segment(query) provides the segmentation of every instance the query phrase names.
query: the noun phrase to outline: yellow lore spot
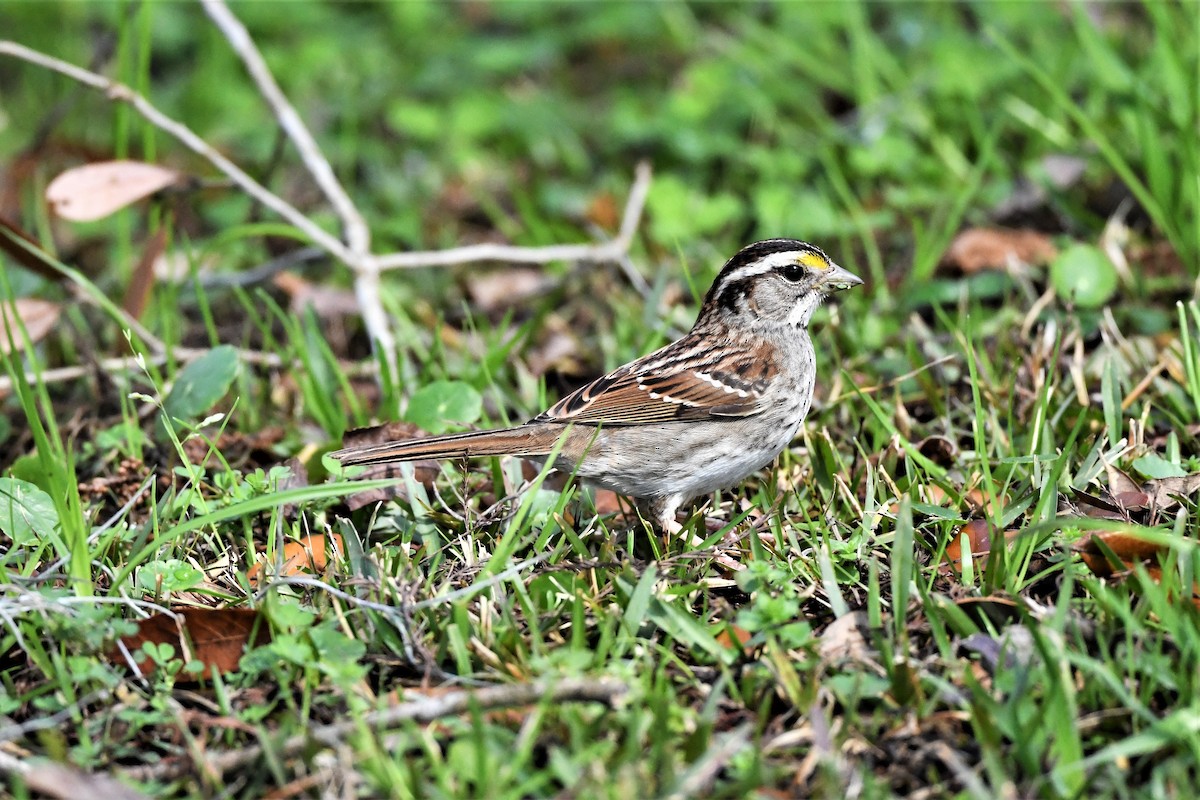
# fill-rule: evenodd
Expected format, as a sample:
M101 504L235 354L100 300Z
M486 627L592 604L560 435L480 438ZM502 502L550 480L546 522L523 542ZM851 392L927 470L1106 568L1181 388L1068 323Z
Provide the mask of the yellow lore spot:
M807 253L797 258L797 263L811 269L822 270L828 269L830 265L826 259L815 253Z

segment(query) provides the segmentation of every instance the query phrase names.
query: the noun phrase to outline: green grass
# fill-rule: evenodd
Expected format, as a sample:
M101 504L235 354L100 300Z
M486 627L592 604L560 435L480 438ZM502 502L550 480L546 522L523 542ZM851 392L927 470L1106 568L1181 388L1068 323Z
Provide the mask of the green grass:
M295 308L275 284L231 288L229 279L297 245L298 234L228 189L169 196L84 226L51 219L38 199L47 181L85 154L146 159L213 176L137 117L44 72L5 59L0 158L8 168L32 145L4 216L34 234L55 282L32 274L3 250L0 303L31 295L63 302L63 322L38 343L9 321L0 337L22 345L2 360L12 388L0 401L0 738L1 797L29 797L45 759L120 778L153 796L638 797L1192 797L1200 787L1197 494L1168 509L1135 509L1125 521L1097 518L1117 468L1136 480L1200 472L1200 198L1195 4L1052 8L1042 4L496 5L454 7L296 3L235 6L370 223L378 250L443 247L497 236L522 245L587 240L609 202L621 207L636 160L650 157L656 176L630 259L649 289L632 285L616 265L548 264L545 291L513 307L484 313L470 301L471 279L493 265L387 274L382 296L401 344L395 375L372 353L356 318ZM322 459L348 429L374 421L419 420L426 428L519 423L589 378L678 336L724 258L749 239L779 234L812 239L868 281L817 318L818 399L800 437L772 468L710 502L688 522L703 548L658 539L572 482L507 461L444 464L435 478L405 469L392 479L346 481ZM88 64L103 32L114 35L108 74L136 88L333 230L289 147L274 155L273 126L239 64L196 6L20 4L7 9L22 42ZM961 275L941 263L948 244L964 226L1037 226L1059 246L1098 245L1111 217L1122 214L1129 274L1099 306L1075 303L1046 269ZM151 612L191 607L254 608L272 639L244 654L238 668L197 684L175 645L146 645L153 670L133 675L116 647ZM541 702L378 724L390 708L480 686L544 685ZM145 243L160 225L191 273L178 285L159 280L134 333L119 307ZM1157 544L1160 555L1115 577L1097 577L1072 548L1089 532L1126 530ZM259 580L285 561L288 542L339 534L321 573ZM950 564L946 552L972 520L986 520L1000 545ZM570 678L624 687L610 704L550 694ZM322 261L296 270L321 292L345 291L350 276ZM1047 156L1079 157L1083 176L1063 186L1046 179ZM125 356L128 365L55 382L51 369ZM51 99L63 107L44 141L33 141ZM1005 216L995 210L1031 190L1038 199ZM346 502L371 488L384 503Z

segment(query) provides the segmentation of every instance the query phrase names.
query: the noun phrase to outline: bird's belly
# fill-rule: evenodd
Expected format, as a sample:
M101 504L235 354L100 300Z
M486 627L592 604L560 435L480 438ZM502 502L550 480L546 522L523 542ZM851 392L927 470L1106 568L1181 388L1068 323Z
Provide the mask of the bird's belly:
M755 471L771 463L794 436L799 423L785 422L765 434L760 421L729 420L729 430L716 433L711 426L682 423L603 429L576 472L591 483L631 497L644 498L675 496L690 498L734 485Z

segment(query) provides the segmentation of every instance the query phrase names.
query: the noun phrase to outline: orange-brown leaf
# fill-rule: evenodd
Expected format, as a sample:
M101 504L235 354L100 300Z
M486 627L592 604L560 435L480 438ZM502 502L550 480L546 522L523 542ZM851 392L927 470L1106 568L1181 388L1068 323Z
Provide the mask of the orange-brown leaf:
M141 647L146 643L169 644L175 648L176 656L188 664L198 662L204 666L203 675L211 675L214 669L221 675L235 671L242 655L248 646L264 644L270 640L267 624L254 609L234 608L204 609L200 608L178 609L171 614L158 614L138 622L138 633L122 638L123 643L133 656L143 674L150 674L155 668L154 662L145 657ZM125 661L118 651L110 656L120 662ZM185 669L179 676L185 678L192 673Z
M1104 550L1105 546L1118 558L1125 569L1132 569L1134 564L1152 561L1158 555L1167 551L1165 547L1128 531L1115 530L1111 531L1092 531L1073 545L1073 549L1096 576L1105 577L1114 574L1118 568L1111 564Z
M979 519L970 521L960 529L947 545L943 561L957 571L961 568L964 556L963 551L963 540L965 536L972 558L982 566L994 547L1002 547L1019 535L1019 531L1014 529L1005 531L1002 537L995 536L998 529L993 524L986 520Z
M1003 269L1012 261L1031 265L1049 263L1057 254L1057 250L1049 237L1037 231L1025 229L975 228L963 231L955 238L945 256L944 261L968 274L987 269Z
M328 564L328 545L331 544L335 552L344 552L344 543L340 534L331 533L327 545L327 537L322 534L315 534L285 543L283 549L283 560L277 575L283 577L309 573L322 573ZM253 565L247 572L247 578L252 587L259 584L263 570L263 561Z

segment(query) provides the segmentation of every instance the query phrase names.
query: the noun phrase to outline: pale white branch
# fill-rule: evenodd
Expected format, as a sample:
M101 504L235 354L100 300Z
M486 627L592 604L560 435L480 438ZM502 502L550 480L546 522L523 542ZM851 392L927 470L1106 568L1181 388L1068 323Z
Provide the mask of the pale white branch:
M285 132L296 147L304 164L343 222L345 240L352 252L359 254L367 254L370 244L370 234L364 219L337 178L332 168L300 116L279 87L245 27L231 12L222 0L200 0L206 12L244 63L248 72Z
M635 180L626 203L618 235L610 241L597 244L575 244L528 247L486 243L436 251L398 252L376 256L372 260L375 267L382 270L455 265L485 261L536 264L544 264L556 261L586 261L593 262L618 261L628 252L643 212L651 177L651 168L647 162L640 162L636 169Z
M7 55L56 72L104 93L111 100L126 103L151 124L180 141L189 149L209 162L253 198L282 217L301 231L315 243L348 265L354 262L354 255L340 240L318 226L296 208L265 188L185 125L165 115L143 96L127 86L101 75L8 40L0 40L0 55Z

